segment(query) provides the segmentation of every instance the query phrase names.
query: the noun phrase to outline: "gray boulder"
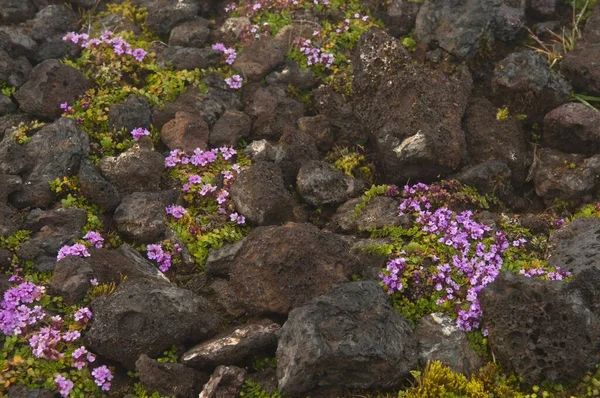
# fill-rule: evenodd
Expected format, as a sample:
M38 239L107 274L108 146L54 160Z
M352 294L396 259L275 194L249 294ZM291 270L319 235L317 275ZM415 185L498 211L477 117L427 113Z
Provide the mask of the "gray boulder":
M550 236L549 242L551 247L548 259L549 264L554 267L559 267L576 275L587 269L600 264L600 218L591 217L593 218L580 218L574 221L568 223L558 230L554 231Z

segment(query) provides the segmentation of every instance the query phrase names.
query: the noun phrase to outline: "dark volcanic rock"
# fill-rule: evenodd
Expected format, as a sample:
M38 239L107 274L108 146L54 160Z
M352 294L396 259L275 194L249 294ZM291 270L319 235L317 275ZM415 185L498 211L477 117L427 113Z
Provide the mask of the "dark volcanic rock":
M298 120L298 129L303 133L309 134L313 139L319 151L326 152L332 148L335 140L335 135L328 116L322 115L313 116L303 117Z
M24 385L14 385L9 388L8 394L8 398L51 398L55 397L55 393L49 390L41 389L31 389Z
M598 358L598 343L600 336L600 323L597 317L585 306L581 293L569 290L562 281L545 281L506 273L485 287L480 296L481 306L484 316L484 326L489 331L488 342L499 362L522 377L526 385L538 384L543 381L551 383L564 383L580 379L588 371L595 368Z
M170 149L180 149L187 153L191 153L197 148L206 149L209 138L209 127L205 120L200 116L185 112L177 112L175 118L165 124L161 130L161 141Z
M278 143L275 161L281 169L284 181L288 185L293 185L296 181L297 176L299 171L302 166L312 161L320 159L321 156L316 146L315 140L308 134L290 127L283 128L283 134Z
M537 152L537 157L535 161L532 174L537 195L551 202L555 198L571 201L591 201L591 195L597 190L597 181L600 170L600 154L587 158L583 155L573 154L567 154L548 148L543 148Z
M169 284L156 282L146 279L135 278L122 283L111 296L95 298L92 302L93 322L84 339L84 344L97 353L109 359L119 362L129 369L133 369L137 360L142 353L151 357L159 355L174 344L199 342L215 334L219 323L219 318L215 311L207 300L188 291Z
M146 99L132 94L128 96L126 100L123 103L112 105L108 115L108 120L110 128L116 130L126 129L127 133L136 128L144 128L149 129L152 122L152 111Z
M440 313L434 313L422 318L421 318L414 332L414 338L418 341L419 359L419 365L424 368L429 361L439 361L448 366L455 372L461 373L469 376L481 367L484 363L483 359L476 354L470 344L467 333L461 330L456 326L456 322L447 315Z
M306 163L300 168L297 178L297 188L299 193L306 202L314 206L333 204L333 205L342 203L359 193L356 181L339 170L335 169L328 163L319 161L311 161Z
M20 106L21 110L31 115L47 119L57 119L61 114L60 104L64 102L73 103L79 95L83 94L90 85L90 83L80 71L63 64L56 60L46 60L34 68L31 73L29 80L24 84L20 88L14 95Z
M206 42L209 37L210 32L209 25L209 21L203 18L198 17L198 18L179 24L171 31L168 44L171 46L191 47L200 48L205 47Z
M210 249L209 254L204 269L208 276L217 277L224 277L228 279L233 261L243 244L243 240L242 240L232 244L226 244L218 249Z
M344 146L361 145L365 144L369 136L368 130L362 128L359 119L355 116L352 103L345 100L343 96L331 87L326 85L322 85L313 91L315 108L319 114L327 117L332 130L334 144L338 146ZM318 145L320 141L318 137L314 137ZM299 124L300 131L304 129ZM314 136L313 133L308 133Z
M31 34L34 39L38 41L45 41L52 37L77 29L77 24L78 16L74 10L64 5L49 5L49 6L42 8L35 16L32 22Z
M405 36L414 28L417 15L419 11L421 4L407 0L391 0L385 9L382 13L381 18L385 23L390 34L395 37Z
M550 265L564 269L576 275L587 269L598 265L600 260L600 218L580 218L567 224L560 229L551 234L549 242L551 245L550 254L548 260Z
M271 71L284 62L286 53L285 46L275 39L263 38L264 39L254 41L246 47L242 53L238 55L232 67L250 81L259 81L267 75Z
M160 363L144 354L142 354L136 362L135 367L141 383L149 391L155 391L164 396L179 398L189 398L197 396L202 389L202 386L209 380L209 376L205 374L178 363Z
M171 31L176 25L182 22L194 19L201 10L201 6L209 3L208 1L188 0L138 0L139 3L148 10L148 15L146 19L147 26L154 32L163 38L168 38Z
M349 244L335 234L321 231L311 224L296 224L290 223L283 226L258 228L247 236L232 265L230 280L240 300L249 312L255 314L267 314L271 313L286 314L292 309L305 303L311 298L329 292L334 285L348 281L348 277L359 268L356 259L349 254L350 248Z
M493 194L506 201L513 192L513 188L510 182L512 174L510 169L504 162L498 161L489 161L481 164L468 167L452 178L466 185L476 188L480 193Z
M246 379L246 370L244 369L233 366L219 366L215 371L208 382L205 384L203 389L198 398L234 398L238 396Z
M331 227L340 232L347 233L357 233L361 230L373 228L382 228L388 226L396 226L400 225L407 226L407 221L410 222L406 216L399 216L398 204L393 198L382 196L375 196L366 206L362 211L356 211L357 206L362 203L362 198L352 199L340 206L331 221Z
M237 211L244 216L250 223L261 225L277 224L291 220L293 203L292 196L285 188L280 168L275 164L264 162L259 162L253 164L247 169L242 172L231 187L231 197Z
M22 179L18 175L0 174L0 203L5 204L8 197L12 193L22 189Z
M17 107L10 97L0 94L0 116L3 116L13 112L17 110Z
M499 121L496 117L498 109L486 99L480 97L469 100L463 123L466 139L469 160L472 165L492 161L501 161L509 167L512 175L512 181L515 187L523 185L527 177L532 160L530 145L527 142L525 133L521 129L519 120L514 115Z
M36 6L32 0L0 0L0 23L16 23L25 21L34 17L37 10Z
M425 45L435 41L444 50L460 58L473 58L483 46L492 44L497 39L505 41L514 39L524 26L525 22L524 2L517 2L508 0L469 0L447 1L426 0L420 9L416 19L415 36L417 40Z
M292 311L282 329L277 352L277 373L279 388L282 394L304 396L310 390L316 387L372 388L376 389L397 387L403 383L417 363L417 344L408 321L392 308L388 298L377 282L356 282L339 285L329 294L314 298L305 305Z
M570 100L571 86L566 79L551 69L545 57L533 51L524 51L510 54L496 65L492 82L493 93L498 98L498 102L508 106L511 111L520 114L527 114L532 121L540 121L548 111Z
M180 70L206 69L215 66L222 59L222 54L218 51L216 51L209 47L205 48L184 47L174 46L170 46L158 52L157 59L157 63L164 68L167 64L171 64L175 69Z
M250 117L241 111L233 110L226 110L213 126L209 136L209 144L214 147L227 146L237 146L240 140L247 138L250 133L252 122Z
M11 58L8 53L0 48L0 81L14 87L20 87L26 82L32 69L32 67L28 60L24 57L20 57L15 59Z
M355 113L365 129L369 131L382 180L389 183L404 184L407 180L428 181L446 175L461 166L466 157L466 144L461 122L471 88L471 75L464 69L453 76L448 76L442 72L414 65L409 55L400 42L379 29L371 29L361 37L353 58L353 92Z
M592 155L600 152L600 112L596 111L581 103L568 103L558 107L547 114L544 119L543 128L543 145L568 153L579 153Z
M121 203L116 209L114 215L114 221L119 232L127 239L131 239L139 243L152 243L156 241L163 235L166 230L165 211L165 206L159 195L155 193L137 192L124 197Z
M88 160L84 160L80 166L78 177L79 186L83 196L94 204L99 206L104 211L110 213L115 210L120 203L121 200L118 192L114 185L107 181L102 175L100 169Z

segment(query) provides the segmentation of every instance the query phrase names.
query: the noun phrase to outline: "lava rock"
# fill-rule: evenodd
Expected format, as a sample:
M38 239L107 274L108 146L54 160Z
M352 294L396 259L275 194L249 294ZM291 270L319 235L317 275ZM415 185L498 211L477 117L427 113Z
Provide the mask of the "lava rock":
M470 99L465 113L463 125L465 133L469 161L473 164L479 164L491 161L500 161L507 165L510 169L512 177L506 181L511 181L515 187L524 185L532 160L531 151L521 127L521 123L515 115L499 121L496 116L498 109L487 99L480 97Z
M211 339L196 346L185 352L181 358L181 362L185 365L199 369L213 369L220 365L232 365L243 364L244 360L263 353L275 350L281 326L275 323L268 324L270 325L252 324L238 328L231 333L220 338Z
M314 116L309 116L298 119L298 128L300 132L311 135L319 151L324 152L328 152L333 146L335 139L335 135L329 119L326 115L318 115Z
M440 48L459 58L474 58L484 43L492 44L497 39L504 41L513 40L525 25L525 15L524 2L514 2L503 0L463 0L451 2L441 2L433 0L427 0L422 5L417 16L415 27L415 36L418 42L426 46L436 41Z
M83 196L99 207L103 212L111 213L117 208L121 200L118 192L114 185L107 181L102 175L100 169L88 160L84 160L80 166L78 177L79 187Z
M53 271L52 278L50 285L52 291L63 298L64 302L70 305L74 305L85 297L91 285L90 280L94 278L93 269L84 258L76 256L69 256L59 261Z
M238 55L232 67L249 81L259 81L268 75L267 74L284 62L286 54L285 46L275 39L263 38L264 39L254 41L248 45L240 55Z
M587 158L583 155L575 154L567 154L548 148L544 148L538 151L536 159L533 166L533 179L537 195L550 202L556 198L569 201L591 201L591 197L597 188L597 177L600 172L600 154Z
M543 145L569 153L596 154L600 152L600 113L580 103L568 103L562 105L548 113L544 118L543 127Z
M236 146L243 139L247 138L250 134L252 122L251 118L243 112L235 110L226 110L213 126L209 136L209 144L214 147L229 146Z
M11 203L20 209L30 206L37 207L48 207L55 198L55 193L50 190L49 182L65 176L72 176L77 174L81 161L89 154L89 140L87 134L80 129L73 119L61 118L55 123L46 125L42 129L32 136L30 142L23 146L26 153L22 154L24 159L28 159L26 162L27 168L18 172L23 178L23 189L13 194L10 199ZM5 149L10 151L12 144L5 141L15 141L7 135L0 145L0 155ZM2 160L0 160L0 171L2 168ZM15 156L19 156L19 150ZM10 156L7 160L10 162Z
M527 11L532 14L536 16L545 17L550 17L554 15L556 11L556 7L559 0L527 0Z
M586 307L590 309L597 317L600 317L600 291L597 286L600 286L600 270L594 265L583 270L576 275L575 276L573 282L570 283L566 289L570 292L575 292L575 294L580 294Z
M527 114L532 121L541 121L547 112L570 100L571 86L567 80L549 67L547 60L544 56L534 51L513 52L496 65L492 79L492 89L499 102L508 106L510 110L518 114Z
M131 239L139 243L152 243L158 240L166 232L165 211L165 206L156 193L137 192L124 197L121 203L116 209L113 217L118 231L127 239Z
M94 318L91 326L84 338L84 344L98 354L122 364L128 369L134 369L135 363L142 353L151 357L159 355L174 344L196 343L214 335L219 325L219 318L211 304L205 299L187 290L165 283L156 282L144 278L126 279L110 296L95 298L90 305Z
M7 199L11 193L15 192L22 189L22 179L17 175L0 174L0 203L5 204Z
M168 46L175 46L201 48L205 47L205 46L210 34L209 21L203 18L198 17L198 18L179 24L171 30Z
M479 369L484 363L483 359L476 354L470 344L467 333L459 329L456 324L449 316L442 313L434 313L420 319L414 332L414 337L418 341L419 359L419 366L424 367L431 361L439 361L448 366L455 372L464 374L469 376Z
M282 329L277 352L277 373L279 388L283 395L304 395L314 387L333 387L387 389L400 386L409 376L411 370L417 366L417 342L406 319L393 309L388 298L377 282L356 282L339 285L329 294L317 297L306 304L292 311Z
M303 116L305 110L303 104L295 100L288 97L283 86L270 86L259 88L253 93L244 109L244 113L251 117L252 123L251 138L258 139L264 138L274 140L278 139L282 136L284 128L287 126L295 127L299 118Z
M287 185L293 185L296 181L300 168L311 161L318 160L321 156L316 146L314 139L308 134L302 132L290 127L284 127L283 134L278 142L277 153L276 151L275 161L281 169L284 181Z
M596 266L600 257L600 218L587 218L579 218L565 225L551 234L549 242L551 246L550 253L548 260L549 264L554 267L559 267L576 275L587 269Z
M296 224L290 223L283 226L276 226L257 228L247 236L242 247L235 258L231 270L230 280L240 300L251 314L267 314L272 313L285 314L316 296L329 292L334 285L348 281L349 277L358 270L358 263L355 257L350 254L350 247L348 243L335 234L321 231L311 224Z
M290 85L299 90L305 90L313 87L318 83L311 71L307 69L303 69L294 61L286 61L282 68L272 72L265 78L267 84L271 85L278 84L286 87Z
M598 342L600 338L600 321L583 303L583 299L580 293L566 289L567 285L559 281L546 281L505 273L482 290L480 297L484 326L488 331L488 343L500 363L523 378L523 382L527 385L539 384L543 381L551 383L565 383L581 379L585 373L595 368L598 356Z
M179 363L160 363L144 354L142 354L136 362L135 367L141 383L148 391L155 391L164 396L180 398L187 398L196 397L202 389L203 386L209 379L208 375L197 371Z
M209 254L204 269L207 276L228 278L230 273L233 261L243 244L243 240L242 240L235 243L223 245L220 249L210 249Z
M55 397L54 392L48 390L42 389L32 389L24 385L14 385L9 388L8 394L8 398L51 398Z
M128 133L137 128L142 128L149 129L152 123L152 111L146 99L132 94L131 93L123 103L117 104L111 106L108 115L108 121L109 125L112 130L118 130L125 129Z
M398 216L398 203L390 197L382 196L376 196L366 204L362 210L357 211L357 207L362 203L362 198L351 199L339 207L331 220L330 227L337 232L355 234L360 231L375 228L379 229L391 226L409 226L410 222L407 216Z
M28 60L24 57L20 57L15 59L11 58L8 53L0 48L0 81L14 87L21 87L28 79L32 69L32 67Z
M355 180L349 177L341 171L333 168L330 164L320 161L311 161L306 163L300 168L297 178L297 188L299 193L306 202L314 206L337 204L343 203L350 198L359 194L358 187Z
M0 94L0 116L3 116L11 113L17 110L17 107L10 97Z
M164 67L168 64L172 65L176 70L182 70L205 69L216 66L217 63L221 60L222 56L221 52L214 50L210 47L204 48L170 46L157 53L157 62L160 66Z
M416 20L421 4L406 0L391 0L380 17L384 21L389 32L392 36L397 37L408 35L415 25Z
M408 180L428 182L458 169L466 160L466 143L461 121L472 85L470 74L464 69L450 77L442 72L414 65L407 51L399 41L380 29L373 28L361 36L353 60L353 90L355 114L369 133L381 178L386 182L401 185Z
M233 366L219 366L212 375L208 383L205 384L204 388L198 398L233 398L237 397L242 388L246 378L246 370Z
M333 146L338 146L342 147L347 146L362 145L366 143L368 139L368 131L362 128L360 121L354 113L353 104L345 100L343 96L328 85L322 85L313 91L314 95L314 105L319 115L326 116L329 120L333 136ZM315 139L319 146L321 141L318 137L315 137L314 132L309 132ZM300 131L304 131L300 120L298 120Z
M145 7L148 11L148 15L146 19L146 23L149 28L158 35L163 38L168 38L171 31L177 24L194 19L198 14L201 9L202 3L206 4L206 1L189 0L144 0L141 5Z
M139 144L143 141L141 139L140 142L116 157L103 157L100 163L100 168L104 177L116 187L118 192L121 197L136 192L158 191L159 189L161 175L164 168L164 160L161 155L143 144Z
M481 164L468 167L464 169L453 178L464 184L475 188L481 193L496 195L502 200L509 201L513 192L513 188L510 182L512 177L511 170L503 161L489 161Z
M30 30L23 26L17 26L13 25L11 26L0 26L0 48L4 49L11 57L16 58L23 56L31 61L35 59L38 46L38 43L30 37Z
M0 23L4 24L7 23L16 23L23 22L34 17L37 10L36 6L32 0L0 0Z
M79 71L56 60L46 60L34 68L31 72L29 80L24 84L15 92L14 97L19 103L21 110L31 115L47 119L55 119L61 116L60 104L64 102L72 103L90 87L90 83L84 75Z
M264 162L252 163L252 165L241 173L231 187L230 191L232 200L237 211L247 219L251 223L258 225L263 225L278 224L290 220L292 211L293 203L292 196L285 188L280 168L275 164Z
M161 130L161 141L170 149L180 149L187 153L191 153L197 148L206 149L209 136L209 127L203 118L197 115L185 112L176 112L175 118L165 124Z
M32 22L31 32L34 39L41 42L45 41L50 38L76 29L78 17L75 11L64 5L50 5L41 9L35 16Z

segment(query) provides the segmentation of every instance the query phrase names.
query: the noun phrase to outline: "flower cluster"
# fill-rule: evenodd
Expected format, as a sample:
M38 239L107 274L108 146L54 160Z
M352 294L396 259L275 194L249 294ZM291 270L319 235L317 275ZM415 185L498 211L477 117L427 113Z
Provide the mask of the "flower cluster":
M81 346L72 353L73 365L75 367L79 370L83 369L86 365L86 361L90 363L94 362L96 358L94 354L90 353L84 346Z
M94 377L96 385L98 385L104 391L109 391L111 386L110 382L113 378L112 372L104 365L96 368L92 371L92 376Z
M229 78L225 79L226 84L232 89L236 90L241 88L243 79L240 75L235 74Z
M59 251L57 257L57 262L68 256L90 257L90 254L85 245L79 243L69 246L67 245L62 247Z
M176 205L171 205L167 207L166 208L166 213L174 217L174 218L181 219L186 213L187 215L187 210L181 206L180 205L174 206Z
M521 269L519 272L522 275L528 277L541 277L546 276L550 280L562 280L571 276L571 273L565 270L563 270L558 266L555 271L548 271L542 268Z
M5 335L22 335L26 333L28 329L34 326L43 319L45 314L40 306L35 306L32 308L26 305L39 301L45 292L44 286L39 286L27 281L8 289L4 294L2 302L0 304L0 331Z
M145 50L141 48L132 49L132 46L125 40L119 37L113 37L113 33L110 31L106 31L101 34L100 39L90 39L88 34L85 33L79 34L75 32L69 32L63 37L63 41L70 42L78 45L84 48L95 48L104 44L112 47L114 53L120 56L125 55L131 55L137 62L142 62L148 53Z
M237 56L236 50L232 48L228 48L222 43L217 43L212 46L213 50L222 52L226 58L225 62L229 65L231 65L234 63Z
M152 244L147 246L147 255L148 259L156 261L159 265L160 272L166 272L170 269L173 264L173 256L176 254L181 254L182 250L179 244L174 244L172 253L166 248L159 244Z
M98 233L94 231L90 231L82 238L87 241L96 248L98 248L98 249L103 247L104 238Z
M134 128L130 133L133 137L134 141L138 141L144 136L148 136L150 135L150 131L146 130L148 129L140 128Z
M58 391L62 397L68 397L68 396L73 388L74 387L74 383L70 380L67 379L63 376L59 374L55 377L54 381L56 384Z
M296 42L299 47L300 52L307 57L307 65L322 65L329 69L331 68L336 57L331 53L324 52L320 47L314 46L310 39L297 38Z

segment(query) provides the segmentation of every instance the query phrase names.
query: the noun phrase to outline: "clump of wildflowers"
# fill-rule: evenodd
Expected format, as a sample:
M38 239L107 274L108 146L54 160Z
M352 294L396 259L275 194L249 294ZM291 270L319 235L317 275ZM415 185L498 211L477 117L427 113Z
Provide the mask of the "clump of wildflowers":
M30 329L43 319L45 315L40 305L31 307L27 305L40 301L45 292L45 287L33 284L32 282L26 281L8 289L4 294L2 302L0 304L0 330L3 334L8 336L15 335L23 335Z
M236 90L241 88L242 86L243 78L239 75L236 74L229 78L225 79L226 84L232 89Z
M79 34L75 32L69 32L63 37L63 41L70 42L87 49L92 48L96 48L102 46L106 46L111 47L115 54L119 56L128 55L132 57L138 62L142 62L148 53L145 50L141 48L132 49L132 47L127 41L120 37L114 37L112 31L104 31L99 38L90 39L88 34L85 33Z
M59 374L55 377L54 381L56 385L58 391L62 397L68 397L72 389L73 389L74 383L70 380Z
M237 56L236 50L232 48L228 48L222 43L217 43L212 46L213 50L222 52L224 55L226 59L225 61L228 65L232 65L234 63Z
M298 46L301 53L306 56L308 65L323 65L325 68L330 69L334 63L335 57L332 53L324 52L320 47L316 46L308 39L298 38L296 42Z
M96 385L98 385L104 391L109 391L111 386L110 382L113 378L112 372L104 365L96 368L92 371L92 376L94 377Z
M96 248L102 248L103 246L104 238L98 233L94 231L90 231L82 238L87 241L91 244Z
M59 251L57 257L57 262L68 256L90 257L90 253L88 251L86 246L82 244L78 243L70 246L63 246Z
M163 272L167 272L171 268L173 264L179 262L179 260L177 257L182 251L181 247L177 244L173 244L172 249L170 249L168 244L163 245L159 244L151 244L147 246L147 255L148 259L155 261L158 263L160 271Z
M132 138L133 136L134 141L138 141L144 136L149 136L151 132L146 129L142 128L137 128L131 131Z

